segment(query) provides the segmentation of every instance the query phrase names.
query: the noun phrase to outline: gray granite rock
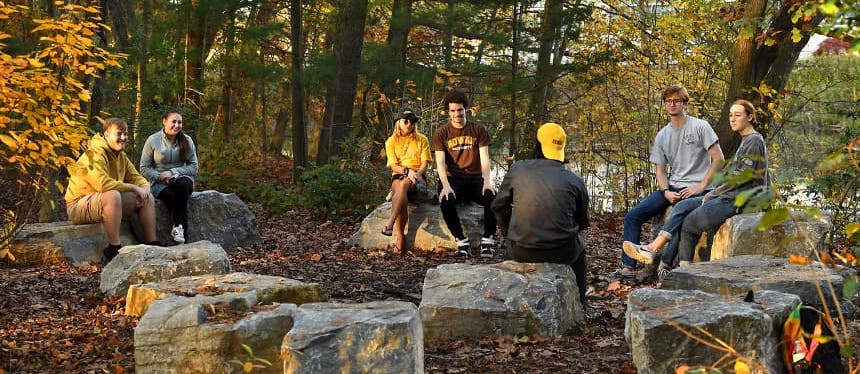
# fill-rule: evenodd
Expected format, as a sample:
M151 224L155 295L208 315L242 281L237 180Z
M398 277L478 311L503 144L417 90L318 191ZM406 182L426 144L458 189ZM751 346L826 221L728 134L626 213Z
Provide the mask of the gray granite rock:
M294 314L295 326L285 335L281 349L281 355L284 359L283 373L424 373L424 356L421 318L414 304L396 301L357 304L313 303L302 305Z
M226 253L221 246L207 241L168 247L141 245L123 247L115 258L103 268L100 277L100 290L108 296L121 296L126 294L130 285L134 284L158 282L182 276L217 274L226 274L231 272L231 267Z
M465 336L539 334L546 337L558 336L577 324L583 321L582 307L579 298L575 275L569 265L540 263L531 264L506 261L502 263L488 265L444 264L428 270L424 281L422 299L419 309L423 320L425 337L432 339Z

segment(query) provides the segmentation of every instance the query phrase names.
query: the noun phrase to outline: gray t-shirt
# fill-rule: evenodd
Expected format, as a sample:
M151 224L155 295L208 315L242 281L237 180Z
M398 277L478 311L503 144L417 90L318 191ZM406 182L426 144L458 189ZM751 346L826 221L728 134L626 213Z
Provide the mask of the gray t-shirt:
M698 118L687 115L685 124L677 129L673 128L670 123L660 130L656 136L650 157L651 163L666 165L668 169L670 187L682 188L700 183L706 176L711 163L708 149L718 141L717 135L707 122Z

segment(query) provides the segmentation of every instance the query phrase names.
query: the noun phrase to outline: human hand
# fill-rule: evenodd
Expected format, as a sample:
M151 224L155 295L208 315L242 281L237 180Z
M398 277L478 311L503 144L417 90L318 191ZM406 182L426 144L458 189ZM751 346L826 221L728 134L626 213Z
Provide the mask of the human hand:
M443 186L443 187L439 194L439 202L441 203L445 198L451 196L449 197L456 200L456 196L453 190L450 186Z
M704 190L704 187L701 186L697 184L698 185L689 186L684 188L679 191L682 200L683 199L684 199L701 194Z
M681 195L679 192L675 192L670 190L664 190L663 193L664 198L671 204L675 204L678 201L682 199Z
M160 172L158 176L158 180L166 184L170 182L170 180L174 175L171 171L167 170L167 171Z
M486 192L486 191L490 191L494 196L496 193L495 187L487 180L485 178L482 189L482 194Z
M136 197L136 204L138 208L148 204L149 203L153 202L153 197L149 189L150 188L145 188L138 186L133 186L133 192Z

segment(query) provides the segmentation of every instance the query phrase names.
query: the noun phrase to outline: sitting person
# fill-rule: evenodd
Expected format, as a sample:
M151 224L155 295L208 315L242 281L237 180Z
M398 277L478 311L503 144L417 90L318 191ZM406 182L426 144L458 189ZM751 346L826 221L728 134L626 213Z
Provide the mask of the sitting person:
M494 258L495 246L496 218L490 207L496 191L490 180L490 165L489 149L491 139L487 130L482 124L468 120L466 113L470 103L467 96L463 91L457 89L447 92L442 102L449 115L448 121L437 129L433 137L431 146L434 154L439 178L437 187L442 215L448 229L457 241L456 256L465 257L471 256L471 244L463 229L457 210L457 205L471 201L484 206L483 231L480 244L480 256L486 258Z
M508 253L512 259L521 262L543 262L569 264L575 273L581 303L584 309L587 304L585 297L587 282L586 247L580 236L581 231L589 226L588 207L589 198L586 187L582 179L564 167L566 136L564 129L556 123L546 123L538 129L533 159L519 161L513 164L507 173L491 206L501 229L507 240Z
M738 213L741 208L736 206L735 199L740 193L753 189L760 189L766 185L767 155L766 147L763 137L752 127L755 120L755 108L748 100L736 100L730 108L729 117L731 129L742 136L741 144L726 169L727 174L737 175L749 169L753 170L754 178L742 183L723 183L704 196L676 204L677 214L674 210L662 233L655 241L647 245L639 245L626 241L623 246L626 254L643 263L652 263L657 251L668 243L669 247L662 257L661 264L668 271L671 267L677 247L680 264L686 264L692 261L696 243L703 232L708 232L710 238L725 220Z
M723 155L716 134L707 122L687 114L686 110L690 97L686 89L678 84L664 89L662 96L664 107L671 120L658 133L654 141L649 159L655 166L655 174L659 190L653 192L627 213L624 219L623 240L635 244L640 244L642 224L658 215L662 215L668 207L687 199L697 197L706 193L712 177L723 161ZM622 249L621 254L622 267L616 273L627 280L636 277L639 264Z
M399 252L404 251L405 229L408 218L408 204L410 192L416 191L418 186L424 183L424 175L432 159L430 152L429 140L426 136L418 132L416 127L419 117L415 115L411 109L404 109L395 121L395 127L392 134L385 142L387 165L392 171L392 180L391 184L392 196L391 200L392 206L391 216L382 230L382 235L389 236L396 232L395 250Z
M68 170L70 174L65 196L69 220L76 225L102 222L108 237L108 246L104 251L104 257L109 262L117 255L122 245L119 238L121 220L137 213L143 232L145 244L160 245L156 240L155 229L155 205L148 181L139 174L125 153L128 139L128 128L126 122L118 118L109 118L104 123L103 133L94 135L89 141L88 148Z
M198 162L195 145L191 138L182 131L182 116L176 111L170 110L162 118L163 129L149 136L143 147L140 162L140 173L151 182L151 191L154 196L165 203L172 212L172 225L171 236L176 243L185 243L188 236L188 201L194 189L194 178L198 172Z

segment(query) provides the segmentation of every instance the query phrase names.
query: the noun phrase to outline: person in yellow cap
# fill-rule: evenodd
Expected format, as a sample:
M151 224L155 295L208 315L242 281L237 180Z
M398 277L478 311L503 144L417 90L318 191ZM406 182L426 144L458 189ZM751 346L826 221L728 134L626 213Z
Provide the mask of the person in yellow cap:
M509 256L515 261L532 263L543 262L569 264L576 275L580 301L584 309L587 303L585 298L587 269L585 244L580 237L580 232L590 226L588 212L589 196L583 180L564 166L565 158L566 132L559 124L545 123L538 130L534 150L534 158L515 162L509 170L503 180L492 205L498 224L506 238Z

